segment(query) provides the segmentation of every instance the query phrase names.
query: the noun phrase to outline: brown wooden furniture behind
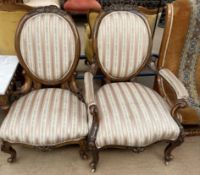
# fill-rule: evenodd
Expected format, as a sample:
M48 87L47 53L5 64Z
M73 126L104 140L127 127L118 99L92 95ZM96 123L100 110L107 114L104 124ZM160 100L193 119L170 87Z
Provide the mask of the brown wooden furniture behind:
M173 4L169 4L167 8L166 21L166 25L163 38L158 62L157 67L159 69L163 68L167 68L172 71L175 75L181 79L188 91L190 96L189 105L187 108L180 110L181 120L182 124L186 125L186 128L191 128L186 130L187 135L200 135L200 84L200 56L198 52L199 46L199 38L200 34L199 30L200 18L199 13L200 7L200 3L190 0L176 0ZM159 93L168 100L169 104L174 105L175 103L175 95L161 77L157 77L157 80L155 86Z

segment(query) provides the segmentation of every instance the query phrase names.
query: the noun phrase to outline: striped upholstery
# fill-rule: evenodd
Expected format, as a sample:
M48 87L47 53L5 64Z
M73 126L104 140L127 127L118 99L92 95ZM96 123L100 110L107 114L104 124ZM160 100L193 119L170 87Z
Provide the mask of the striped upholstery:
M150 39L150 30L148 25L144 21L141 17L136 14L129 12L121 11L117 11L119 12L114 12L110 13L103 18L100 24L97 36L97 41L98 55L100 63L104 71L109 75L114 78L121 78L128 77L137 72L137 70L141 67L145 60L148 54L149 45Z
M12 143L22 143L30 145L39 146L51 146L63 143L69 141L73 141L84 138L88 134L87 118L85 105L74 95L68 90L59 89L53 88L55 89L45 89L34 91L25 96L21 98L13 104L0 129L0 136L3 140L8 141Z
M93 83L93 74L89 72L87 72L84 74L84 78L85 92L85 100L88 106L88 107L94 104L95 104L95 97Z
M146 146L155 142L162 140L175 140L179 136L180 130L178 126L170 114L170 110L168 104L154 91L142 85L135 83L112 83L104 86L98 91L97 96L97 103L99 114L99 129L97 134L96 145L99 148L110 145L126 146L141 147Z
M59 0L24 0L24 4L32 7L39 7L53 5L57 6L59 8L60 7L60 3Z
M173 88L175 91L178 99L187 99L189 98L189 94L187 90L183 84L169 69L164 68L160 70L159 73Z
M73 31L69 23L62 17L56 14L52 13L42 13L32 17L26 21L22 29L20 37L20 50L24 61L27 66L34 76L35 76L41 80L50 81L60 80L68 74L71 68L75 58L75 52L76 48L75 38Z

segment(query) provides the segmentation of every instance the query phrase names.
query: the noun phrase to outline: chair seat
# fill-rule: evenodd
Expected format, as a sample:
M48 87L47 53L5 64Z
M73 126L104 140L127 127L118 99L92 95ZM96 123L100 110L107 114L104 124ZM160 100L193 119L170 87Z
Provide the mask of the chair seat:
M158 141L165 140L176 140L180 134L180 130L174 119L172 117L170 113L170 107L159 94L149 88L144 86L137 83L112 83L104 86L98 91L96 96L97 100L97 104L99 113L99 129L97 134L96 145L99 148L106 146L114 146L112 145L120 146L143 147Z
M22 97L13 104L0 129L0 138L11 143L19 143L36 146L52 146L64 143L70 141L77 141L84 138L88 132L86 109L84 103L79 100L73 93L67 90L59 89L43 89L39 90L33 91L27 95Z

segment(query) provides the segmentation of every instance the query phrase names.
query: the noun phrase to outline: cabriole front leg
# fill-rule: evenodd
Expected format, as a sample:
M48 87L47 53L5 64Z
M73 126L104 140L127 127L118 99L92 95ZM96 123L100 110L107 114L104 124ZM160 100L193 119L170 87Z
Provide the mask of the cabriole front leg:
M1 146L1 151L6 153L10 154L10 157L6 160L10 163L12 163L16 161L16 152L12 147L10 143L3 141L2 145Z
M165 149L164 153L164 157L165 163L167 166L172 159L173 161L173 158L172 151L177 147L181 145L184 141L184 131L182 130L179 136L176 141L173 141L169 143Z
M172 107L171 114L174 118L174 119L179 127L180 129L180 133L178 137L175 141L170 141L170 142L166 148L165 147L164 156L165 164L168 165L168 164L172 159L173 161L173 157L172 154L171 154L174 149L179 146L184 142L184 139L185 135L183 127L178 119L177 114L178 110L182 108L185 108L187 105L186 101L183 99L180 100L179 99L173 108Z

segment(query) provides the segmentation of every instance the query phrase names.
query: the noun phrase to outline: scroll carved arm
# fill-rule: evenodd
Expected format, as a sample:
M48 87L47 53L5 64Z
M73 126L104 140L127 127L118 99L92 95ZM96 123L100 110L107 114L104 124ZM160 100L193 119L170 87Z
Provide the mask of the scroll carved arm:
M99 126L98 112L97 107L96 105L93 105L89 107L89 111L93 118L92 121L92 126L89 133L89 139L88 137L89 141L89 146L92 146L90 147L94 146L96 138L97 133Z

